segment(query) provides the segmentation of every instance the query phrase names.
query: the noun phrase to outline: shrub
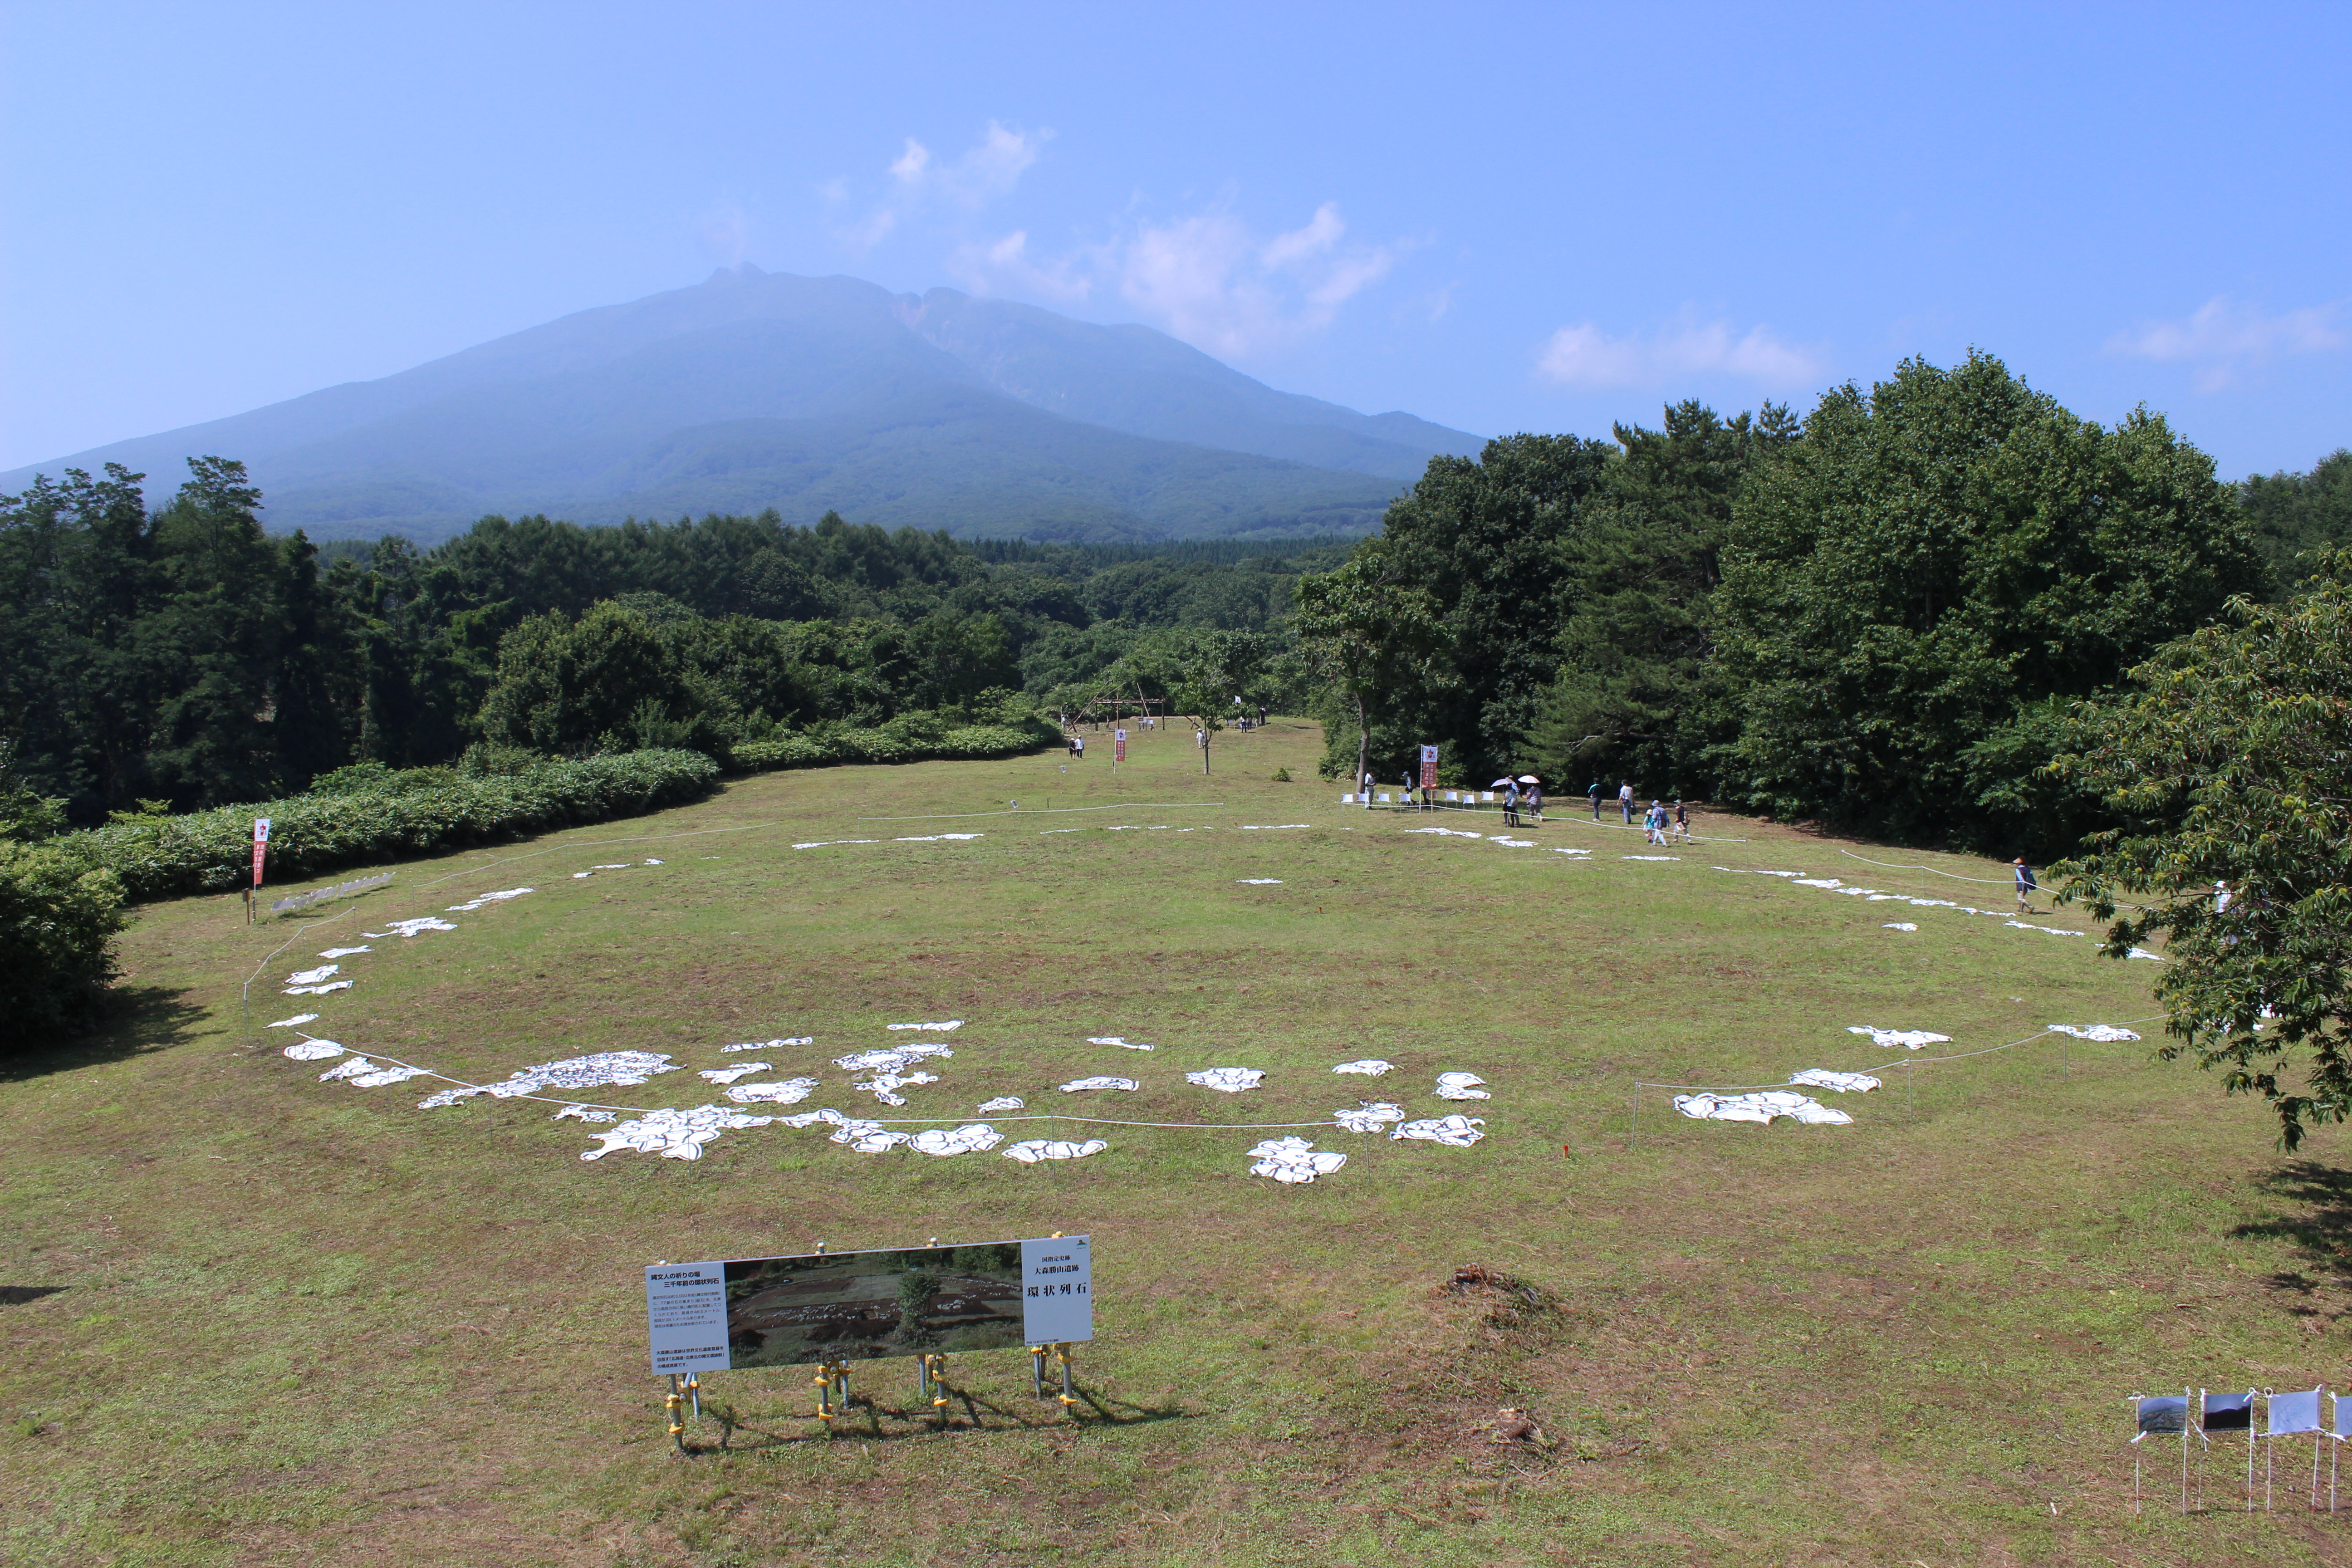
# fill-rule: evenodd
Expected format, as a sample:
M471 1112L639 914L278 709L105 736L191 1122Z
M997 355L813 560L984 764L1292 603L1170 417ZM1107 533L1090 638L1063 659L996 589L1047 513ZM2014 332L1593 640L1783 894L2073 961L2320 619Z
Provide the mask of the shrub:
M887 764L932 760L992 760L1027 753L1060 743L1058 730L1045 721L948 728L932 715L907 715L878 729L839 731L739 742L731 750L732 765L740 771L761 772L858 763Z
M717 785L719 764L697 752L648 751L571 761L541 760L509 773L519 760L509 753L484 761L500 771L420 769L351 779L351 793L313 794L184 816L123 820L53 840L68 861L84 868L111 871L132 900L236 889L249 878L252 822L257 816L272 818L269 866L274 879L298 879L349 865L402 858L645 813L703 797Z
M110 940L123 928L124 887L110 871L80 865L54 845L29 846L0 841L0 1038L11 1050L23 1048L41 1034L84 1026L101 1003L104 987L116 972Z

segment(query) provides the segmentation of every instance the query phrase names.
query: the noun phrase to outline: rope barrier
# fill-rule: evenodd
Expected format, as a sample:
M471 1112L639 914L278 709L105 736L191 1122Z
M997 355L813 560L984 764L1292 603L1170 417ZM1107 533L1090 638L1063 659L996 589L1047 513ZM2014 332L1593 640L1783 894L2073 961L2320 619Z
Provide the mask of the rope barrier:
M1394 814L1421 814L1435 812L1501 813L1500 804L1431 802L1421 804L1395 803L1348 805L1348 809L1386 811ZM1564 825L1625 832L1644 832L1643 827L1630 824L1612 824L1578 816L1571 811L1561 811L1546 813L1535 826ZM1686 844L1704 843L1748 844L1749 839L1686 835L1675 841ZM1676 831L1670 826L1670 835Z
M2035 1034L2017 1040L1976 1050L1932 1057L1906 1056L1850 1069L1829 1069L1881 1075L1892 1071L1895 1066L1913 1067L1968 1059L2016 1048L2062 1032L2046 1026ZM1796 1088L1787 1079L1774 1083L1731 1086L1714 1084L1682 1084L1634 1079L1633 1088L1655 1088L1712 1093L1744 1092ZM2167 1015L2123 1020L2123 1026L2166 1021Z
M1119 802L1093 806L1066 808L1018 808L998 811L862 817L855 819L860 822L886 822L950 819L1022 815L1060 815L1115 810L1170 809L1203 809L1223 807L1225 803L1220 801L1181 803Z
M501 866L574 848L588 848L614 844L665 842L679 839L753 831L784 826L781 821L726 827L688 830L669 834L631 836L561 844L521 854L505 857L412 885L418 891L466 876L481 873ZM356 911L359 906L355 903L336 915L302 925L257 963L241 986L240 1001L248 1009L247 1031L249 1035L249 993L252 983L269 963L312 930L331 924Z
M1873 860L1841 848L1840 854L1882 868L1891 868L1921 871L1955 879L1985 885L2011 886L2014 879L1979 879L1968 877L1920 865L1901 865Z
M990 1121L1055 1121L1082 1124L1180 1130L1223 1131L1280 1130L1340 1125L1334 1119L1279 1123L1175 1123L1098 1118L1051 1112L1026 1112L1017 1115L991 1115ZM570 1108L649 1115L676 1107L654 1108L570 1100L550 1096L524 1093L494 1096L501 1100L529 1100ZM378 1052L356 1049L352 1055L404 1068L415 1075L457 1086L491 1093L493 1086L476 1083ZM882 1125L920 1124L936 1125L946 1119L937 1115L919 1118L858 1117L855 1119ZM750 1104L745 1106L742 1114L759 1114ZM305 1040L321 1037L303 1033Z

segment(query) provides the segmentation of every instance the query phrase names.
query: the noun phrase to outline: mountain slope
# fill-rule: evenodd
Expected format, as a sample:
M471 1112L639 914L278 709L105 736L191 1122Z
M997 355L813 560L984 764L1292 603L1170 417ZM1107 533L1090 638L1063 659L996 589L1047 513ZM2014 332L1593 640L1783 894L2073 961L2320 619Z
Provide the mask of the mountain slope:
M395 531L426 542L460 530L484 512L551 511L581 520L773 506L795 521L837 508L864 521L1030 537L1144 537L1364 528L1436 451L1476 451L1476 438L1394 413L1375 417L1269 388L1149 328L1097 326L941 289L917 299L846 278L805 279L738 268L698 286L572 315L372 383L344 384L235 416L37 465L40 472L119 461L168 486L186 456L207 453L244 458L268 496L271 526L341 537ZM0 489L30 483L30 468L0 477Z

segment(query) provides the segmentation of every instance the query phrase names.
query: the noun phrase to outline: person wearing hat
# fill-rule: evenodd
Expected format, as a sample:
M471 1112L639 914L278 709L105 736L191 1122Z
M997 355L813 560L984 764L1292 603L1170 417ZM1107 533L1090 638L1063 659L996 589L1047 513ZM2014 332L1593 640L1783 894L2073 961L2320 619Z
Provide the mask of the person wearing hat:
M1503 820L1505 826L1519 826L1518 814L1520 800L1518 786L1516 780L1506 780L1507 786L1503 803Z
M1588 787L1588 795L1591 803L1592 817L1597 823L1600 819L1600 806L1602 792L1602 785L1596 777Z
M2038 886L2033 869L2022 857L2013 861L2015 888L2020 911L2025 913L2034 912L2030 900Z

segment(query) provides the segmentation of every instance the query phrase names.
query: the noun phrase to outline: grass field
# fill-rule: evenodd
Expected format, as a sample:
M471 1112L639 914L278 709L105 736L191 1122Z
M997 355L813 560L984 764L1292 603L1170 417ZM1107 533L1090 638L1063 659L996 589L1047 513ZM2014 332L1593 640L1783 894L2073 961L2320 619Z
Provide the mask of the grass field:
M212 898L147 908L124 942L131 1007L112 1036L12 1069L0 1084L5 1558L26 1563L2326 1563L2351 1558L2352 1521L2303 1511L2310 1449L2282 1445L2279 1511L2235 1512L2243 1449L2216 1451L2200 1516L2176 1513L2178 1450L2150 1439L2150 1506L2132 1514L2126 1394L2351 1382L2337 1325L2352 1187L2332 1130L2300 1161L2277 1155L2263 1112L2141 1045L2033 1044L1891 1076L1843 1128L1691 1122L1650 1089L1629 1148L1631 1081L1748 1085L1887 1059L1846 1025L1936 1029L1969 1051L2070 1023L2145 1018L2153 964L2098 960L2089 942L1711 868L1775 868L2000 909L2007 889L1864 864L1842 852L1998 880L2000 868L1708 816L1674 863L1568 802L1526 848L1405 831L1442 821L1341 808L1305 724L1221 737L1208 780L1186 735L1145 738L1114 780L1104 740L1067 770L1060 757L775 774L661 816L420 863L307 932ZM432 1079L361 1090L278 1054L290 1030L241 1029L239 986L256 968L252 1023L315 1009L321 1035L478 1082L582 1051L642 1048L718 1068L723 1043L813 1034L766 1076L824 1079L803 1106L888 1115L827 1058L902 1040L885 1022L964 1017L952 1058L899 1114L954 1127L997 1094L1070 1115L1223 1124L1318 1120L1364 1097L1486 1117L1486 1140L1466 1150L1309 1129L1350 1163L1310 1186L1250 1176L1252 1131L1096 1128L1109 1150L1066 1164L847 1152L816 1128L731 1130L692 1163L621 1152L583 1163L593 1131L527 1100L416 1109ZM691 1457L672 1450L644 1351L643 1264L1052 1233L1094 1236L1097 1340L1079 1352L1083 1420L1035 1401L1018 1352L954 1361L952 1421L935 1429L903 1362L861 1364L851 1416L824 1433L803 1370L712 1373ZM363 931L520 884L539 890L344 963L356 988L320 999L280 996L281 977ZM689 1071L579 1097L649 1107L724 1102ZM1217 1064L1265 1068L1264 1088L1228 1097L1182 1081ZM1495 1097L1458 1106L1431 1098L1435 1072L1478 1072ZM1140 1090L1065 1096L1054 1085L1095 1072L1137 1077ZM1490 1441L1503 1406L1527 1410L1540 1441ZM991 1120L1013 1138L1086 1134L1077 1122ZM1378 1081L1327 1070L1357 1056L1400 1064ZM1156 1042L1150 1054L1084 1043L1105 1034ZM1473 1264L1519 1287L1449 1284Z

